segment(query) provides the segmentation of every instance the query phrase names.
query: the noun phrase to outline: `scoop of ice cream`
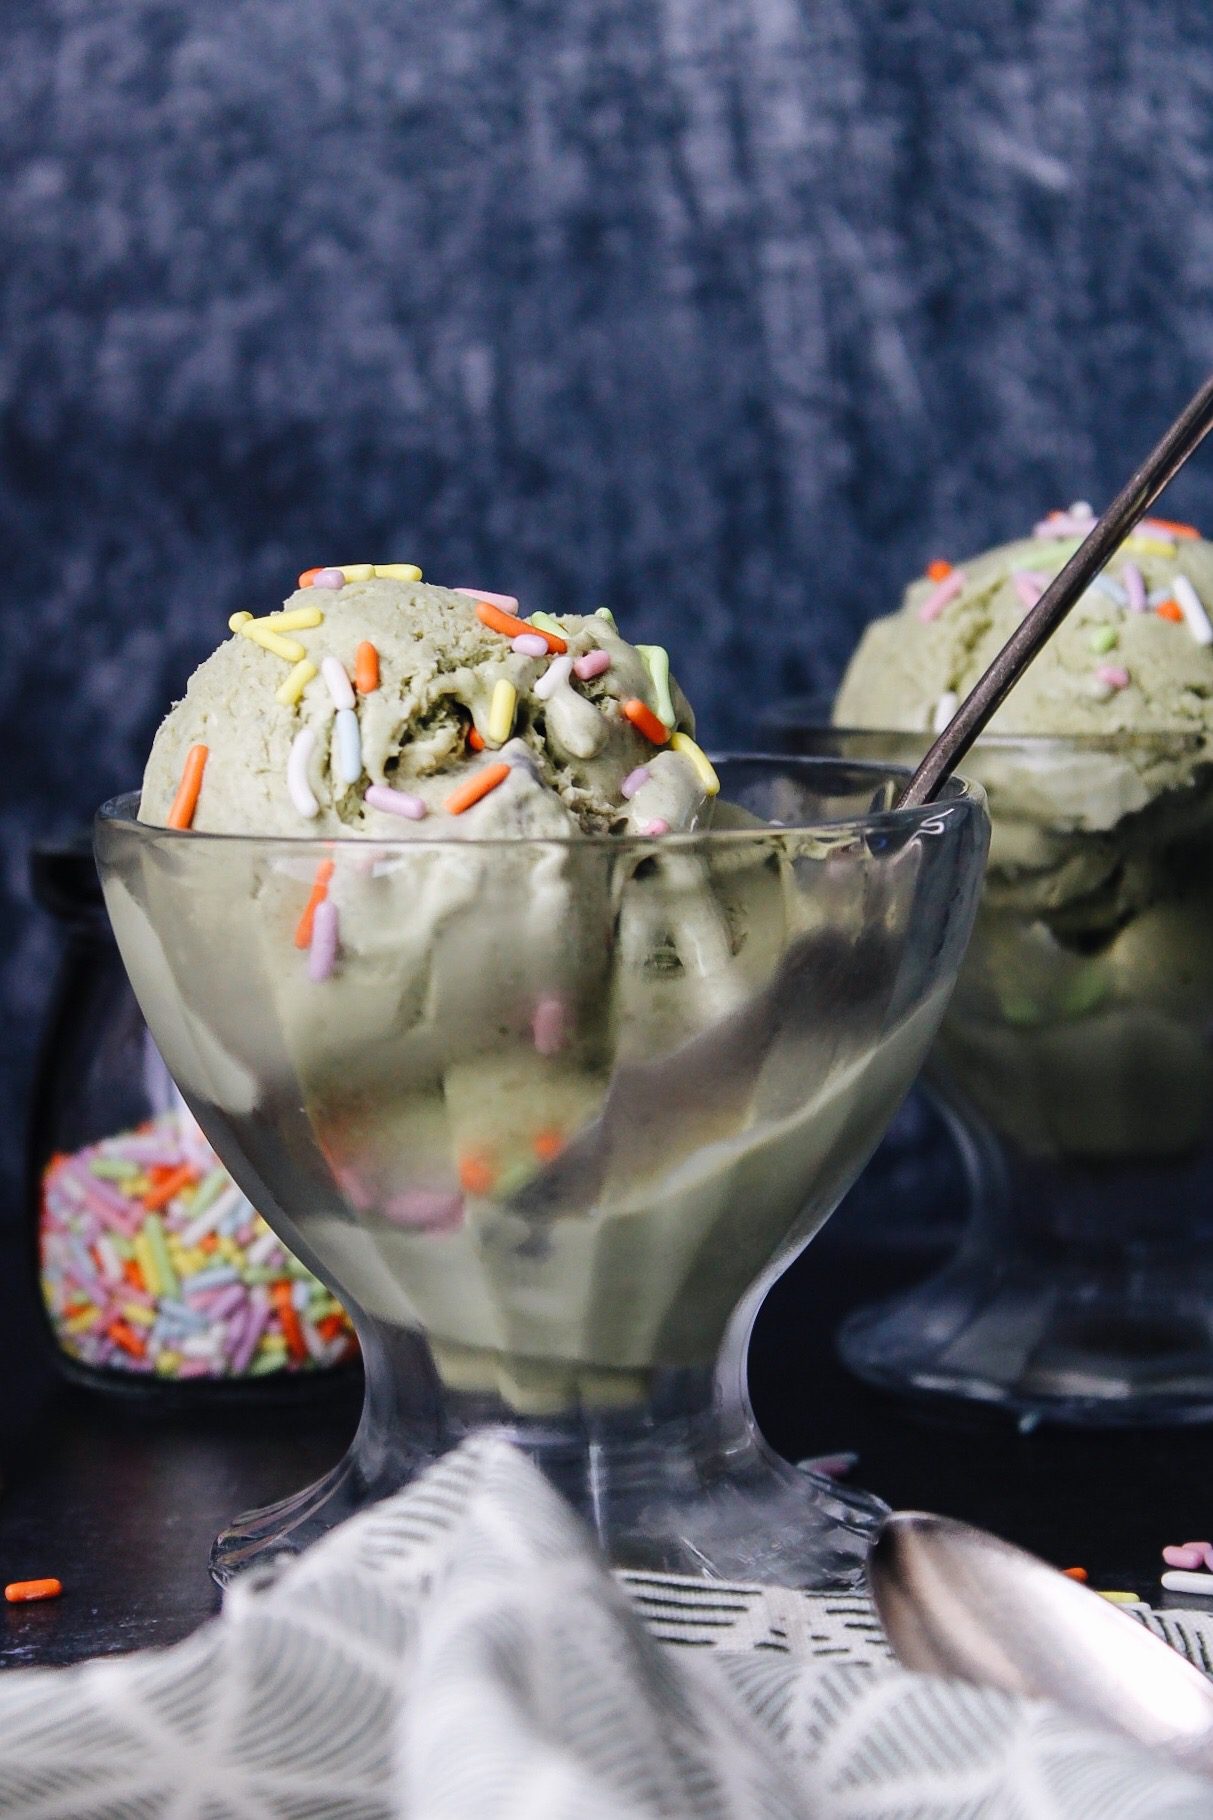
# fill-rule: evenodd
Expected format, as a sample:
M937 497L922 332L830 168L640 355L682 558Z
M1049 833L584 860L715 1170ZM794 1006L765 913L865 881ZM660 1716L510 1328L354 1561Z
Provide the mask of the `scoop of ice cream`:
M619 635L609 615L570 615L522 623L515 613L473 593L373 575L334 587L303 586L267 618L235 615L232 634L200 667L157 733L144 777L140 816L151 823L169 823L191 749L205 747L201 784L187 824L203 832L394 838L434 834L437 817L443 837L559 836L631 829L644 833L692 827L711 793L710 774L692 740L694 718L660 647L634 647ZM502 780L468 807L450 808L486 772Z
M1178 1155L1202 1140L1213 1112L1213 1066L1205 1028L1213 1011L1213 972L1206 911L1213 866L1213 546L1185 525L1144 521L1021 677L963 766L989 791L993 837L982 911L940 1046L969 1095L991 1121L1031 1150L1090 1156ZM1080 506L1042 521L1032 536L951 567L941 563L909 587L902 609L869 627L846 673L833 711L836 724L917 733L923 745L949 717L1091 526L1089 509Z

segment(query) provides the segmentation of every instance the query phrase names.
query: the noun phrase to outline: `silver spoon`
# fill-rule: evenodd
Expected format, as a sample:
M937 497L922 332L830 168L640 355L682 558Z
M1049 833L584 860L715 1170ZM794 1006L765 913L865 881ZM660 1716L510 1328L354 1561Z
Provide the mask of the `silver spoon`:
M1053 1702L1093 1725L1116 1730L1149 1747L1169 1751L1193 1771L1213 1778L1213 1682L1117 1607L1032 1555L978 1528L938 1515L909 1511L888 1516L868 1559L867 1572L871 1593L896 1657L905 1667Z
M930 802L941 784L979 736L1019 676L1213 426L1213 378L1209 377L1094 526L1090 533L1017 628L928 751L895 806L904 807Z

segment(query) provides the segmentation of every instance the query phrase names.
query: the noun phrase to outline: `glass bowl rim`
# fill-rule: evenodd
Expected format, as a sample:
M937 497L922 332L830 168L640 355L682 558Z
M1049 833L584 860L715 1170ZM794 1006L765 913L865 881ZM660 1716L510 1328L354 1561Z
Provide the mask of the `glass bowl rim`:
M171 828L141 821L136 814L141 792L132 790L107 799L97 811L93 822L96 833L111 829L149 839L196 843L230 843L296 851L344 846L402 851L445 850L462 853L499 849L516 851L521 847L614 851L682 849L752 843L787 834L834 836L849 829L863 835L912 832L948 809L961 809L965 816L986 811L986 791L980 783L954 772L945 781L944 792L926 804L749 828L680 830L659 836L611 833L474 837L313 833L309 834L258 834ZM836 755L805 755L752 752L713 755L719 764L759 763L770 767L809 773L834 766L871 774L874 788L892 776L909 781L913 767L871 759L851 759Z
M1054 747L1064 751L1173 750L1178 744L1191 751L1213 743L1209 732L1193 727L1156 727L1073 733L1033 731L1018 732L1005 728L982 731L974 745L972 757L982 750L1020 748L1037 751ZM933 729L858 725L851 722L837 723L830 718L831 697L808 696L790 699L763 714L763 727L850 738L926 741L929 745L937 736Z

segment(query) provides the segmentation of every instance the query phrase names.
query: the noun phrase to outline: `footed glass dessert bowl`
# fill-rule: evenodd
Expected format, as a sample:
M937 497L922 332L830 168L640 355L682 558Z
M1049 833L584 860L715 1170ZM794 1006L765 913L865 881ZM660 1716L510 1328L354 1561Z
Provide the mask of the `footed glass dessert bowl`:
M1213 1420L1213 814L1213 751L1203 733L1070 737L985 735L968 757L968 770L988 791L993 830L990 859L974 936L926 1075L954 1130L970 1179L970 1220L958 1252L938 1275L910 1292L851 1316L842 1335L843 1356L856 1372L888 1389L990 1404L1022 1418L1101 1427ZM913 764L930 736L816 727L809 717L783 735L800 751Z
M164 829L139 822L137 795L108 803L97 820L97 855L111 920L142 1009L174 1077L224 1163L286 1243L339 1295L357 1326L367 1372L364 1416L348 1455L324 1480L276 1506L239 1517L216 1543L211 1569L221 1582L267 1554L301 1549L346 1516L395 1490L474 1430L495 1425L532 1456L589 1522L615 1565L808 1585L846 1582L858 1572L880 1502L788 1465L763 1444L745 1392L746 1339L763 1292L830 1213L870 1153L936 1034L975 916L988 831L982 792L955 779L928 809L880 810L903 775L893 767L806 759L725 761L711 829L686 834L492 840L267 838ZM340 913L340 950L300 952L295 935L319 876Z

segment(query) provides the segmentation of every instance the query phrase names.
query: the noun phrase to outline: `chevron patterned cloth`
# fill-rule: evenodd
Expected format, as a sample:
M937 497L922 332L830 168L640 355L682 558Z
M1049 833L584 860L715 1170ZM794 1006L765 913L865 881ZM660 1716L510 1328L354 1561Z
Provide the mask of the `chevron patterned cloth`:
M0 1814L32 1820L587 1820L1089 1820L1206 1820L1213 1806L1208 1786L1163 1760L1075 1723L1056 1710L895 1669L864 1600L634 1575L614 1582L581 1526L529 1464L500 1438L468 1443L398 1497L353 1520L296 1562L249 1575L230 1592L222 1615L176 1647L63 1670L17 1670L0 1679ZM1209 1643L1198 1618L1163 1626L1198 1661Z

